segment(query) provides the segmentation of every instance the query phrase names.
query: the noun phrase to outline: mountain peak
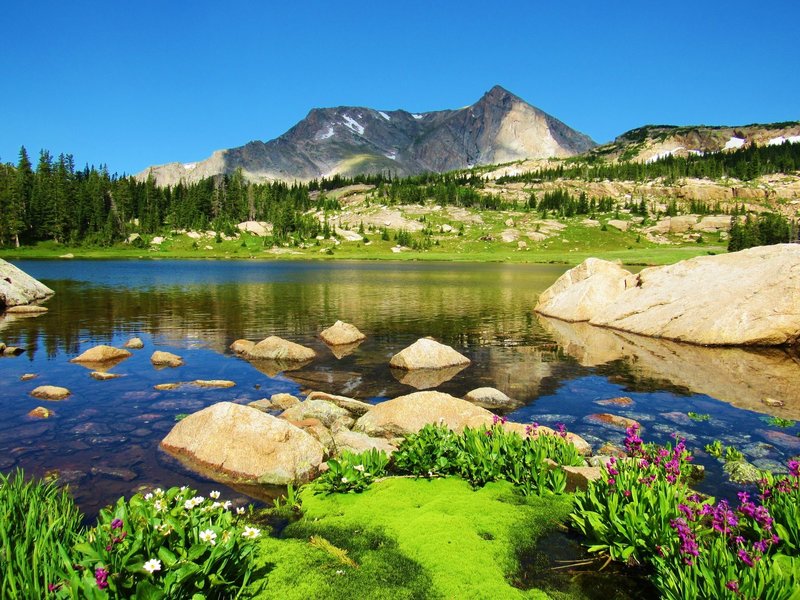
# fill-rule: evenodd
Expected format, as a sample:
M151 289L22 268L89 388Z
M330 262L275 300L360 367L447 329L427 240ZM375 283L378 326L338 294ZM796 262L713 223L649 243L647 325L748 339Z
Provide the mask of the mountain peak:
M499 85L495 85L488 91L484 94L479 102L498 103L510 101L522 101L519 97Z

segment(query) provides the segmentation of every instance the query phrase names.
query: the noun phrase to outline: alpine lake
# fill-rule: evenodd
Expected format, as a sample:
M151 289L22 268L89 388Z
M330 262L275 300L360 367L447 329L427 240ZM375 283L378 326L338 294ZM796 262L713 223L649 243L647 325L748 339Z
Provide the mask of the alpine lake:
M505 416L514 421L555 426L559 423L588 440L596 450L607 441L621 446L626 432L594 414L611 413L640 421L645 441L667 442L675 432L684 438L707 473L697 489L718 496L732 496L741 488L728 483L721 461L704 453L703 446L717 439L740 450L755 467L784 473L786 460L800 452L799 427L788 422L800 419L800 361L795 350L777 349L706 348L646 338L539 317L533 310L538 295L569 267L562 265L515 265L495 263L305 262L147 260L139 261L15 261L16 265L55 290L43 316L0 316L0 341L26 350L20 356L0 358L0 472L21 468L28 474L68 482L79 506L90 516L116 499L153 486L189 485L204 493L221 488L239 504L267 501L276 490L230 489L189 470L159 449L159 443L180 417L221 401L248 403L282 391L299 396L317 390L376 403L421 389L434 389L460 397L476 387L495 386L518 402ZM458 372L443 372L437 380L417 380L389 369L389 357L425 335L452 346L474 362ZM318 358L296 370L267 369L236 356L228 347L236 338L259 340L274 334L313 348ZM121 377L106 381L92 380L88 369L68 361L97 343L120 347L137 335L145 346L110 370ZM368 336L358 347L334 352L319 339L318 333L338 319L353 323ZM234 388L216 389L187 386L158 392L154 385L197 380L234 380ZM73 395L58 403L31 398L34 387L50 384L69 388ZM171 351L185 359L182 367L157 369L149 361L153 350ZM38 405L55 413L46 420L27 416ZM632 401L604 402L622 396Z

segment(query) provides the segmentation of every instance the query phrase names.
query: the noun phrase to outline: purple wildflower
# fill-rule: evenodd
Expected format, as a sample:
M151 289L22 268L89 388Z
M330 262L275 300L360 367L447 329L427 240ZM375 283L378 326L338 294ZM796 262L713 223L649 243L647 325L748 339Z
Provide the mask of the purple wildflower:
M742 548L738 552L738 556L743 563L749 567L754 567L755 563L752 557L748 554L746 550ZM758 560L757 556L754 560Z
M95 571L95 575L96 583L99 589L105 589L109 586L107 580L109 573L106 569L99 567Z
M124 525L122 520L118 518L115 518L111 523L111 529L121 529Z
M800 462L796 460L790 460L787 464L791 477L800 478Z
M734 592L738 593L739 589L739 584L737 580L729 580L725 585L726 588Z
M670 526L677 532L680 543L680 551L683 556L685 564L690 565L694 565L694 557L699 556L699 547L693 533L687 523L683 518L678 518L670 521Z

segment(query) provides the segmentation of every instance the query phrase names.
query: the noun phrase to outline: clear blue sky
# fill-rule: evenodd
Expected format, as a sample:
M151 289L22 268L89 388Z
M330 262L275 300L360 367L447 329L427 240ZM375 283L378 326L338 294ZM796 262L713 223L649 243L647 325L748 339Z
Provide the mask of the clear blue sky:
M134 173L151 164L204 159L214 150L279 136L315 107L345 105L424 111L465 106L497 83L601 143L642 124L724 124L800 120L800 64L797 60L800 5L796 0L676 0L668 2L597 0L569 1L488 1L364 2L344 1L244 2L95 0L8 2L2 9L0 45L0 161L16 162L20 145L25 145L35 162L40 148L74 154L77 165L106 163L111 171Z

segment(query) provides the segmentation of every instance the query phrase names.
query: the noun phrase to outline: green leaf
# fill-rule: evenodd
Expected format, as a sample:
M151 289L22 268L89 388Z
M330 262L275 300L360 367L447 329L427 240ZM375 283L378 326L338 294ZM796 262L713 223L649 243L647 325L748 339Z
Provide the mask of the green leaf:
M163 592L148 580L141 580L136 587L136 596L137 600L162 600L164 596Z
M169 550L166 546L160 546L157 552L158 556L167 568L171 568L177 561L177 558L173 552Z

